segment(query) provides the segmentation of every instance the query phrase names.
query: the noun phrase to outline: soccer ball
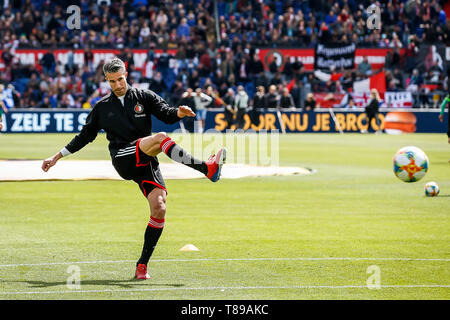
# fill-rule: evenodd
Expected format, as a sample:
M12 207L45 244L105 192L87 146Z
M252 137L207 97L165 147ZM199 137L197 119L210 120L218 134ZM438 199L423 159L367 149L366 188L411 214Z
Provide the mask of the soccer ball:
M433 197L438 195L440 190L438 185L434 182L429 182L425 184L424 192L425 190L425 195L429 197Z
M427 172L429 163L428 158L424 152L420 149L416 147L412 146L404 147L397 151L393 158L393 170L396 176L401 180L405 182L415 182L423 178Z

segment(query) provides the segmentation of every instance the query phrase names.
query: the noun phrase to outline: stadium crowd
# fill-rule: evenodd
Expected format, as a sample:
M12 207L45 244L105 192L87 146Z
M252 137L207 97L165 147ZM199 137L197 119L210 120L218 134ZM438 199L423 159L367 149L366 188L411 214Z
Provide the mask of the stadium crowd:
M385 63L387 91L406 91L417 92L422 84L434 84L438 89L447 90L447 71L436 65L419 69L417 58L420 44L450 43L450 22L443 8L445 1L431 0L414 1L398 0L385 1L327 0L304 1L238 0L187 0L181 1L105 0L54 1L48 0L0 0L0 37L1 61L4 65L0 81L5 86L1 94L10 107L65 108L90 108L93 103L109 90L102 73L102 63L93 65L91 49L106 48L120 49L119 56L126 62L131 84L150 88L174 105L189 103L197 110L224 105L230 112L239 114L239 109L276 107L314 109L317 105L311 99L311 92L347 92L354 81L366 78L375 72L365 58L354 70L346 70L339 81L321 81L305 70L300 60L288 59L282 68L273 62L266 71L257 53L261 47L313 47L318 42L353 42L359 47L391 48ZM37 65L23 65L15 58L15 50L23 48L48 49ZM84 49L85 65L74 64L73 49L69 54L68 63L63 65L56 60L53 50L59 48ZM81 30L66 28L67 7L74 4L81 8ZM376 4L381 10L381 29L369 29L366 24L368 17L366 8ZM146 49L148 53L143 73L135 68L131 48ZM176 49L176 55L169 54L170 49ZM156 49L163 49L162 54L155 54ZM243 91L247 99L240 98Z

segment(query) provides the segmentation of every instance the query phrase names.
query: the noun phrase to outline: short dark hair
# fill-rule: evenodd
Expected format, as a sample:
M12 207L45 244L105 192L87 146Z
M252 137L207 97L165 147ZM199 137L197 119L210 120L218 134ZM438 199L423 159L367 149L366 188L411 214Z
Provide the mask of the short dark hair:
M126 70L124 62L120 59L116 57L107 61L103 66L103 70L105 77L106 75L106 73L115 73L119 71L121 68L125 72Z

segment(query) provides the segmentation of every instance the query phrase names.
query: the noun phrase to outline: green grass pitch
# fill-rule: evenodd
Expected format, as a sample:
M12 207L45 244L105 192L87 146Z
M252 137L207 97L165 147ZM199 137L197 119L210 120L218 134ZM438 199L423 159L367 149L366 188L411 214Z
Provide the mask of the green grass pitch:
M378 135L344 134L293 134L279 136L279 165L315 168L317 173L306 176L284 176L237 179L223 179L214 184L207 180L165 180L169 191L165 229L149 265L150 281L133 281L136 260L140 255L145 227L149 217L148 205L135 183L126 181L80 181L0 182L0 299L325 299L450 299L450 222L450 147L444 134ZM0 159L43 159L55 153L71 139L71 134L24 135L2 134L0 138ZM400 147L414 145L424 150L430 159L430 168L425 178L416 183L406 184L397 179L392 172L392 157ZM74 159L109 159L106 137L100 134L97 140L69 158ZM427 181L436 181L442 190L436 198L425 198L423 187ZM200 251L180 252L179 248L189 243L198 247ZM71 279L78 271L80 282L79 288L67 284L76 284ZM378 288L367 287L368 283L380 284ZM172 161L162 154L159 161Z

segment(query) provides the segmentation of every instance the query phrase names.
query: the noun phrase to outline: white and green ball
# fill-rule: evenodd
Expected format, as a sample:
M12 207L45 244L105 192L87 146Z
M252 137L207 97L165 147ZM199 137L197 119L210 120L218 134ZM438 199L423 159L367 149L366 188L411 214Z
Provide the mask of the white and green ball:
M395 175L401 180L405 182L415 182L423 178L428 170L429 162L428 158L424 152L421 149L414 146L408 146L404 147L397 151L393 158L393 170Z
M430 182L426 183L424 188L425 194L428 197L434 197L438 195L440 191L439 187L436 182Z

